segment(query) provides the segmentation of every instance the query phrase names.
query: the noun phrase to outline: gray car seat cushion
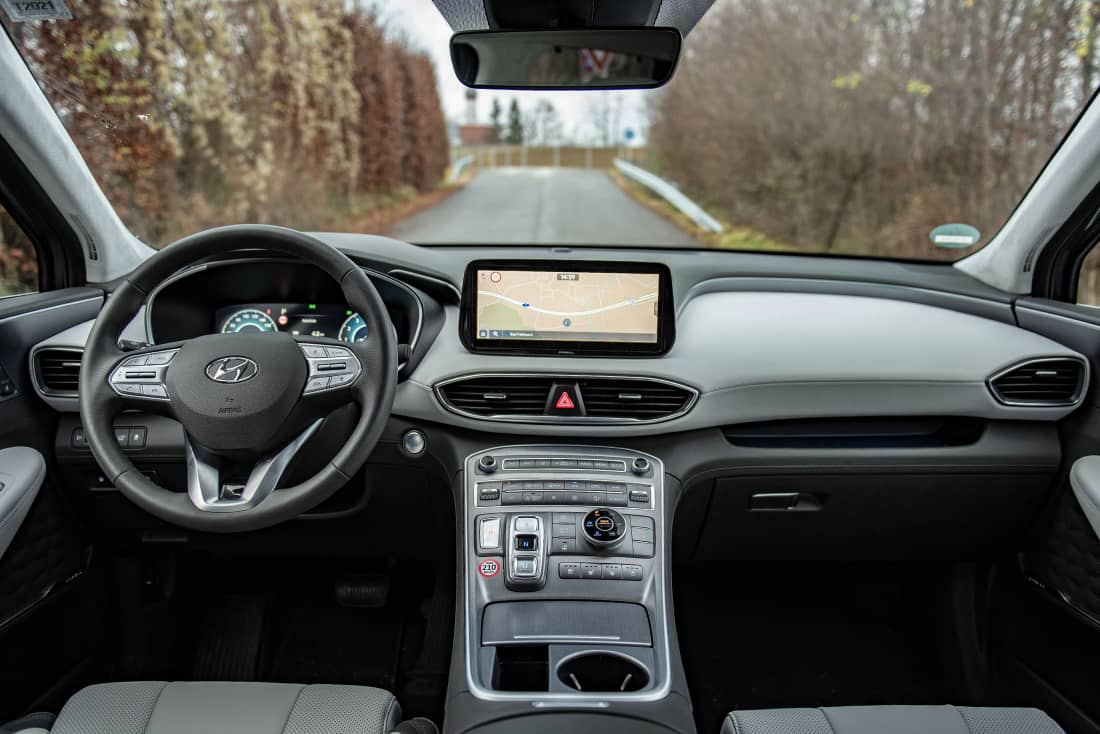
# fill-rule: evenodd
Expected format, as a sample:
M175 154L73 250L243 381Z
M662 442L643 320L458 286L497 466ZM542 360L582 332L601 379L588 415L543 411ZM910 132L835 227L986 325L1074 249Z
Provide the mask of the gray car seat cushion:
M382 734L392 731L400 721L400 708L393 694L380 689L361 686L257 683L173 682L127 682L96 685L81 690L66 703L51 730L51 734L204 734L211 732L233 732L237 734Z
M802 708L736 711L730 713L723 723L722 734L1064 734L1063 730L1041 710L1026 708L990 708L943 706L868 706L860 707Z

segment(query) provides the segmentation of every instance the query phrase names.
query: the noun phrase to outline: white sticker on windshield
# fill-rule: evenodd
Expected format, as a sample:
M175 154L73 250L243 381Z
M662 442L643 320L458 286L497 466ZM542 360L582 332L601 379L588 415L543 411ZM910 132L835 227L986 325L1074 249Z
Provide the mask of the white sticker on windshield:
M71 20L72 16L62 0L0 0L0 4L11 20L17 22L43 20Z

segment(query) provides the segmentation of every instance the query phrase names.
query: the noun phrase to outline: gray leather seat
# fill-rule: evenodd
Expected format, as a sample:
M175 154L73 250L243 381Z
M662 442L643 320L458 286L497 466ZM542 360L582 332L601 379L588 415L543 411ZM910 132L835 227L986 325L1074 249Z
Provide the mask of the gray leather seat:
M866 706L858 707L803 708L733 711L723 722L722 734L1064 734L1063 730L1048 716L1038 709L937 706Z
M347 685L309 685L232 682L120 682L86 687L69 699L50 729L50 734L209 734L217 732L240 734L385 734L397 728L401 719L400 707L392 694L382 689Z

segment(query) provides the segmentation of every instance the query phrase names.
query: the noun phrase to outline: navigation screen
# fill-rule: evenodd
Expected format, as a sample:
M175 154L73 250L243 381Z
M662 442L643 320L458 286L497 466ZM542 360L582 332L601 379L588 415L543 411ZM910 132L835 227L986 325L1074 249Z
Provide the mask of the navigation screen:
M476 274L476 320L474 334L478 340L512 340L574 342L609 342L655 344L658 338L660 277L657 273L601 272L537 270L477 269Z

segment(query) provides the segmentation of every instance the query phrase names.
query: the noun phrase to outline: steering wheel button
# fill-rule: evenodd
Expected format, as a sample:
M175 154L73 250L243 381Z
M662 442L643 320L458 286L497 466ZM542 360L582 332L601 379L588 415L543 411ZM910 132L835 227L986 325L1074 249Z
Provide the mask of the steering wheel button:
M329 362L327 363L322 363L317 365L317 371L322 372L337 371L341 371L347 368L346 362Z
M355 379L356 375L354 374L338 374L340 375L335 375L329 378L328 388L336 387L345 385L350 383Z
M146 354L142 356L133 357L124 361L123 366L126 367L131 367L146 366L148 357Z
M142 387L140 384L126 383L116 383L115 388L120 394L138 396L142 395Z
M329 377L314 377L308 381L305 388L305 393L314 392L326 389L329 383Z
M155 384L145 384L141 386L141 394L145 397L168 399L167 389L163 385Z
M306 344L301 346L302 351L308 358L319 359L327 358L325 347L318 345L310 345Z
M346 358L351 356L350 352L346 348L338 347L326 347L327 356L331 358Z
M175 353L173 352L159 352L148 355L144 364L151 366L163 365L169 363L172 359Z

